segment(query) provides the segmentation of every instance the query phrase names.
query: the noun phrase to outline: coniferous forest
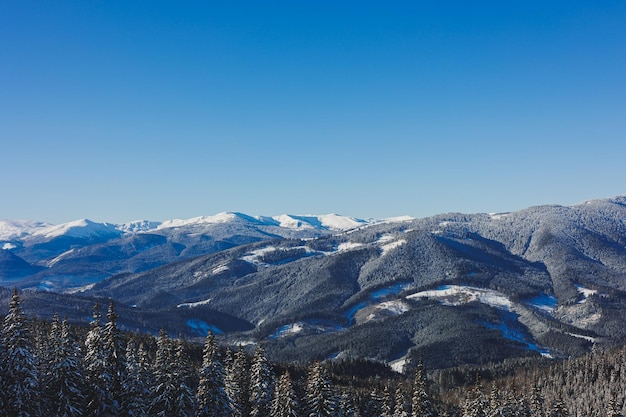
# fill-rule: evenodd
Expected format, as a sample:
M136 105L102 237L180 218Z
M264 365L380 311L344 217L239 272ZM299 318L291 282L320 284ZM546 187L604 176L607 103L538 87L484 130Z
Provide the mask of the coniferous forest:
M587 355L563 361L523 359L480 367L463 367L428 371L421 360L403 375L394 372L384 364L360 359L335 359L303 365L270 363L260 343L250 352L240 346L234 350L221 347L213 334L208 335L203 347L172 337L163 331L156 337L122 332L117 326L115 308L111 302L104 318L96 304L89 326L72 325L57 316L46 322L25 317L21 310L19 293L15 289L10 303L9 312L3 320L0 351L0 416L112 416L319 417L520 416L623 416L626 387L626 349L597 350Z

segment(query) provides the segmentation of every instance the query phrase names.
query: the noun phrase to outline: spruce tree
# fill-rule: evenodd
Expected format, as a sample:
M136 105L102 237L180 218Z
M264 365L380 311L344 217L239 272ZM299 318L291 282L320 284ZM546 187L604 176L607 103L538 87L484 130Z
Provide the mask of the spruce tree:
M270 416L275 417L299 417L298 411L299 407L298 399L294 390L289 372L285 372L279 379L278 383L276 385L271 407Z
M395 393L395 398L394 417L409 417L409 406L407 402L404 386L400 383L397 387Z
M204 345L202 365L200 371L197 395L198 409L198 417L231 417L231 412L229 399L226 392L225 383L225 373L223 364L221 360L219 350L215 341L214 335L211 331L207 337Z
M147 368L147 363L141 358L145 353L142 345L138 347L135 340L132 338L127 342L126 353L126 368L122 382L122 394L120 402L120 415L131 417L148 417L149 394Z
M488 406L483 394L480 379L477 375L475 384L473 388L469 391L463 407L462 417L482 417L486 416Z
M38 382L38 376L36 368L36 361L31 343L29 328L21 309L21 300L18 292L15 288L9 306L9 311L4 320L2 328L2 338L5 351L2 372L2 391L4 395L4 405L3 410L5 415L13 417L30 417L39 415L40 396Z
M332 417L335 413L337 402L334 393L332 383L320 361L316 361L310 368L307 380L306 391L306 403L308 410L307 417Z
M374 387L370 393L369 398L366 409L366 417L381 417L383 408L384 400L382 395L377 387Z
M184 348L184 344L181 339L177 339L175 343L175 348L173 374L173 385L177 387L175 399L175 412L170 416L179 417L189 417L195 415L196 406L195 401L195 396L190 386L190 379L191 377L188 362L188 358Z
M273 379L272 370L261 343L259 343L255 352L250 369L250 417L268 417L271 404L274 384Z
M388 383L386 384L383 392L383 403L381 413L381 417L393 417L394 409L394 395L392 395L392 390Z
M250 415L249 408L249 388L248 365L248 360L241 344L238 350L233 356L231 351L226 376L226 389L229 399L232 412L234 417L247 417Z
M121 332L117 327L117 316L112 300L109 305L107 316L107 322L102 331L103 353L103 358L109 379L106 382L106 388L110 394L112 401L112 410L115 415L119 414L119 405L122 395L122 382L124 378L124 373L126 369L125 354L126 348L124 338Z
M80 351L80 347L69 327L67 319L65 317L61 325L59 339L59 343L57 347L57 352L50 377L48 388L48 393L56 395L51 404L54 406L49 410L48 415L62 417L78 417L84 415L85 407L85 374L82 366L82 362L78 354Z
M412 401L412 417L432 417L434 413L430 398L427 391L426 380L426 375L422 359L420 357L415 373Z
M90 323L90 329L86 337L85 344L85 359L84 359L87 383L89 387L87 398L87 410L86 415L97 417L112 417L117 415L117 408L110 391L110 382L112 378L107 363L107 359L105 354L103 336L103 330L100 322L101 316L98 303L93 307L92 320Z
M166 417L173 416L176 410L177 394L178 387L175 385L176 381L173 377L174 369L173 363L174 359L172 344L168 335L162 328L157 339L157 348L156 355L153 367L154 379L153 391L151 397L151 403L149 409L149 415L152 416Z

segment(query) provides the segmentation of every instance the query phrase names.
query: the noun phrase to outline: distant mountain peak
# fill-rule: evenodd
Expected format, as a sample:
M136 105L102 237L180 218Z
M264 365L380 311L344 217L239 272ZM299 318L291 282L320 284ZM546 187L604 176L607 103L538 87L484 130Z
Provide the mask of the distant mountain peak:
M32 235L35 236L41 236L47 239L62 236L66 236L78 238L86 238L94 236L118 234L122 233L118 229L116 225L109 223L100 223L94 222L88 219L81 219L36 230Z

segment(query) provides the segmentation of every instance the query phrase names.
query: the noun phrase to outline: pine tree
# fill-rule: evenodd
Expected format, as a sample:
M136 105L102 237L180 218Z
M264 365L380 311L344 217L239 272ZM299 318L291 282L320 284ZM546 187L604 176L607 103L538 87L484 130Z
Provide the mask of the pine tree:
M126 369L125 356L125 352L126 348L124 338L122 334L117 327L117 316L112 300L109 305L107 316L108 320L102 331L103 353L103 359L107 374L109 378L105 383L106 388L110 395L112 400L112 411L114 415L119 415L119 405L122 395L122 382L124 378L124 373Z
M233 359L231 352L226 377L226 389L229 399L232 412L234 417L248 417L250 413L249 410L249 393L248 362L247 357L241 345L235 354Z
M2 391L4 395L4 405L3 409L7 416L16 417L25 417L36 416L39 412L40 398L38 390L38 376L36 368L36 359L33 353L28 325L21 309L21 300L16 288L10 302L9 311L4 320L2 330L2 338L5 351L2 382Z
M187 417L195 415L196 406L194 393L190 387L190 375L187 355L184 349L184 344L182 340L178 339L175 344L174 367L172 376L174 380L173 385L177 386L175 401L175 412L170 416L179 417Z
M289 373L285 372L279 379L278 383L275 388L270 414L273 417L299 417L298 411L299 405L297 397L292 384L291 378Z
M409 417L409 407L407 403L405 392L404 388L402 384L398 384L395 394L395 398L394 417Z
M226 392L225 383L225 373L223 365L221 361L219 350L215 341L214 335L211 331L208 335L203 348L203 358L197 394L198 410L198 417L231 417L231 412L229 399Z
M78 355L80 351L80 347L70 330L67 318L64 318L61 327L59 337L59 343L56 348L57 352L49 382L50 393L54 393L55 397L48 415L62 417L78 417L84 415L85 399L85 387L84 382L85 376L81 361Z
M468 394L463 407L463 417L486 417L487 405L482 390L482 386L480 382L480 378L477 376L475 384L472 390Z
M268 417L271 404L274 387L272 370L261 343L259 343L255 352L250 369L250 406L251 408L250 417Z
M420 358L415 373L412 401L412 417L433 417L433 409L430 398L427 392L426 381L426 374L425 372L422 358Z
M306 404L308 408L308 417L332 417L335 411L337 402L333 390L331 382L324 368L320 362L316 361L310 368L306 388Z
M178 387L175 386L175 379L173 378L174 368L173 366L174 356L171 342L168 335L162 328L157 339L157 348L153 371L155 379L149 411L150 416L168 417L174 415L176 409L177 393Z
M120 415L131 417L148 417L147 413L149 402L148 375L147 362L141 358L145 356L145 350L142 345L137 347L134 339L130 339L126 348L126 368L122 382L122 394L120 402Z
M87 415L97 417L111 417L116 415L116 407L112 396L109 389L111 379L103 346L103 330L100 321L101 317L98 303L93 307L92 320L90 323L90 329L86 337L85 344L85 365L87 385L90 387L87 398Z
M386 384L383 391L383 405L381 413L382 417L393 417L395 397L392 393L392 388L387 384Z
M382 413L383 405L384 402L383 397L377 387L374 387L370 393L369 400L367 404L366 413L366 417L381 417Z

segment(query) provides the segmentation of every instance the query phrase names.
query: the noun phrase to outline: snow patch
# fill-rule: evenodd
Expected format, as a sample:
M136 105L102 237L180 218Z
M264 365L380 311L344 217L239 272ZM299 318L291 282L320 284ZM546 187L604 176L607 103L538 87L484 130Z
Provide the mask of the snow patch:
M400 239L398 240L381 246L382 252L381 256L385 256L387 254L391 251L407 243L408 242L404 239Z
M592 343L596 343L597 341L597 339L593 337L587 336L571 333L568 332L567 335L577 338L583 339L588 341Z
M300 321L282 326L276 330L277 331L268 337L271 339L275 339L297 335L302 333L309 334L316 334L331 333L345 330L345 328L329 320L309 320L305 321Z
M157 229L161 224L161 222L152 221L146 220L137 220L119 225L118 226L118 230L122 231L126 233L135 233L146 232L151 231Z
M578 291L583 297L583 299L578 302L578 304L582 304L586 302L588 297L589 297L598 293L598 292L599 291L595 290L588 289L580 285L576 285L576 287Z
M337 248L337 252L346 251L352 250L360 247L364 245L362 243L350 242L345 242L340 244L339 244Z
M179 304L178 303L177 308L192 308L208 304L210 303L212 299L208 299L196 302L184 303Z
M211 270L211 274L214 275L221 274L219 273L225 272L229 270L229 266L226 264L222 264L224 265L220 265L215 268Z
M70 254L74 252L74 249L71 249L61 254L50 261L47 264L48 267L52 267L53 266L65 257Z
M438 300L445 305L456 306L476 301L497 308L507 310L511 310L512 306L512 302L503 294L494 290L480 288L467 286L453 285L444 285L434 290L424 291L407 296L408 299L430 298Z
M3 247L1 248L4 250L11 250L17 248L17 246L11 243L4 243Z
M185 220L179 219L166 220L159 225L157 229L175 228L180 227L194 225L202 225L211 224L226 223L231 222L237 218L236 214L228 212L224 212L211 216L201 216L188 219Z
M407 358L406 357L402 357L402 358L389 362L389 367L390 365L391 369L398 373L402 374L404 371L405 366L407 362Z
M255 264L259 264L261 263L260 258L264 255L271 252L275 251L279 248L277 248L273 246L269 246L267 247L258 249L251 252L242 257L241 260L251 263Z
M528 305L545 313L552 314L558 305L558 300L553 296L545 294L541 294L538 296L533 298L528 301Z
M392 316L398 316L410 310L410 306L405 302L401 300L391 300L393 301L388 301L377 304L370 307L365 310L366 314L368 312L370 313L365 317L363 321L367 322Z

